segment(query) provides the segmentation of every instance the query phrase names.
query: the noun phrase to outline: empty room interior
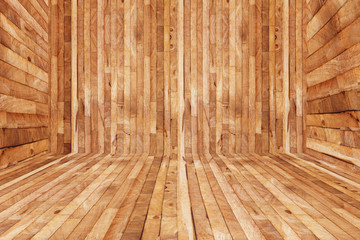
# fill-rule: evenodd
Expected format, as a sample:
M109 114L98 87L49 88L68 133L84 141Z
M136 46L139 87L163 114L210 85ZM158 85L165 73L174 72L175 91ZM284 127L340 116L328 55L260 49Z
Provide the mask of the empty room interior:
M360 0L0 0L0 239L60 239L122 239L126 240L187 239L247 239L252 240L271 239L360 239Z

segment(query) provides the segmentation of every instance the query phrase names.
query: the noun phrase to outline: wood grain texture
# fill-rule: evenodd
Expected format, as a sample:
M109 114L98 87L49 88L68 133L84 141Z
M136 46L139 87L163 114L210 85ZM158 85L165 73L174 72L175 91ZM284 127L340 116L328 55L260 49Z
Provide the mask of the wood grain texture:
M0 167L8 167L0 172L0 239L11 239L244 239L357 239L360 233L360 177L360 141L359 66L360 47L358 1L354 0L218 0L144 0L77 0L0 0ZM54 155L34 156L49 149ZM28 157L32 157L16 165L12 165Z
M183 213L179 213L177 204L183 196L178 194L177 176L181 175L176 159L150 156L146 154L139 156L115 156L104 154L76 154L53 156L46 153L2 170L0 174L0 238L5 239L61 239L65 238L88 239L174 239L195 237L181 232L183 228L177 221ZM359 217L360 198L359 194L360 180L358 173L359 169L355 170L300 154L285 154L261 156L257 154L217 154L186 157L187 167L186 177L189 182L189 202L192 206L189 225L193 228L197 238L204 239L355 239L360 235Z
M142 153L142 152L163 154L163 131L164 62L164 38L163 33L164 15L158 11L164 11L160 3L157 11L157 5L145 4L141 1L132 1L128 2L103 0L95 2L80 1L72 8L77 8L74 37L72 41L72 51L79 53L73 56L72 72L77 72L75 80L73 79L72 91L76 91L72 96L72 103L78 103L71 113L73 134L76 138L73 144L73 151L80 152ZM77 64L74 64L75 58L77 57Z
M50 84L49 79L51 64L50 58L48 52L50 42L49 23L50 25L49 9L45 10L38 0L17 0L13 1L3 0L0 3L0 116L0 124L1 138L0 143L0 166L7 166L48 150L49 134L49 119L51 118L49 97L50 93Z
M62 21L66 20L74 23L71 48L61 48L69 37L60 37L57 43L64 56L73 56L72 61L72 120L73 150L77 152L88 152L135 153L149 152L161 154L190 153L195 149L202 153L217 152L253 152L264 153L270 150L274 152L296 152L302 145L302 112L298 111L302 104L302 94L295 90L302 80L302 60L301 21L292 16L296 9L301 13L302 5L293 1L283 2L257 1L246 2L232 1L206 1L201 3L183 2L184 12L178 15L177 0L166 3L162 1L144 2L135 0L128 2L106 0L98 2L77 1L75 21L65 14L63 19L56 19L60 35L69 36L70 28L65 29ZM58 86L54 85L53 91L69 96L66 74L70 67L58 56L58 79L64 78L64 82L58 81ZM58 124L53 120L54 125L67 126L63 130L65 140L70 134L67 107L70 101L64 99L60 101L55 112L63 116ZM178 33L182 29L185 37L179 46ZM289 48L297 47L297 55L290 53ZM70 5L64 2L64 11ZM180 30L178 17L182 19ZM178 63L180 56L184 61ZM271 23L275 27L270 31ZM180 52L183 47L186 51Z
M320 7L317 13L309 14L306 24L306 44L308 52L305 59L306 84L307 84L306 120L306 124L309 128L306 135L306 145L309 153L313 153L312 150L350 162L356 165L360 164L356 156L359 147L356 143L359 132L358 124L354 122L358 118L359 102L360 98L359 91L359 65L357 60L360 40L358 37L359 18L358 1L346 0L348 1L327 1L324 5Z

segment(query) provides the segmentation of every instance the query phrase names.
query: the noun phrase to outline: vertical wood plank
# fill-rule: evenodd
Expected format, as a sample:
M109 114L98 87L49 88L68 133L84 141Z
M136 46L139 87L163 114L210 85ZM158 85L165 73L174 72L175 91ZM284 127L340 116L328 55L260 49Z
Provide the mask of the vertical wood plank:
M117 21L117 32L116 36L117 40L117 64L116 71L118 83L117 96L117 115L116 138L116 142L115 153L123 153L124 141L124 1L117 1L117 9L116 13Z
M130 95L130 153L136 153L137 143L137 127L136 123L137 109L136 110L137 102L136 98L137 96L137 0L131 0L130 20L131 24L130 33L131 40L130 41Z
M83 28L84 34L84 113L85 125L84 142L85 152L90 154L91 150L91 142L92 140L91 127L91 78L90 80L91 74L91 51L90 47L91 39L91 32L90 28L91 24L90 5L90 1L84 1L84 30Z
M197 69L198 71L197 38L197 23L198 25L197 18L198 18L197 13L197 1L190 1L191 6L190 7L190 13L191 11L190 20L190 47L191 51L190 55L191 73L190 93L191 93L190 105L191 117L190 115L191 127L191 148L193 154L197 154L198 140L198 124L197 120L198 114L198 103L197 105L198 96L197 92L199 91L197 87L198 87L198 80L197 75L198 77Z
M178 150L177 163L178 169L177 184L177 214L178 236L179 239L195 239L195 234L192 219L191 209L188 185L186 170L185 152L184 145L184 136L185 132L184 123L184 116L185 112L184 105L184 74L183 70L184 62L184 0L178 0L177 5L177 52L178 50L177 59L177 86L178 110L179 114L178 119Z
M257 132L256 129L256 123L257 119L256 112L256 58L256 38L255 34L256 28L256 17L255 0L249 0L249 18L248 22L249 26L248 47L249 64L248 77L249 75L248 82L249 80L248 87L248 92L249 114L247 118L249 127L248 130L248 148L249 152L255 152L255 142L256 138L255 137Z
M275 93L275 86L276 66L275 59L276 61L275 44L275 37L276 37L275 33L276 29L275 30L276 19L275 15L276 9L276 0L269 0L269 104L270 108L269 125L269 143L270 141L269 147L270 153L277 153L276 144L276 133L275 128L276 116Z
M143 30L144 24L144 1L137 0L136 6L136 11L137 11L135 39L136 39L136 129L137 127L136 136L136 152L139 154L143 152L143 141L144 133L143 124L144 102L144 75L145 77L144 69L144 65L145 61L149 61L149 59L144 58L144 28Z
M236 0L230 0L229 7L229 153L231 154L235 153L235 149L236 123L236 106L235 108L236 102L236 31L237 33L236 24Z
M130 51L131 43L130 45L131 39L131 33L130 35L131 27L131 23L130 12L131 6L130 1L125 1L124 4L124 134L124 144L123 149L124 147L123 154L129 154L130 146L130 80L131 73L130 64L130 59L131 55Z
M262 30L263 25L262 20L262 7L263 1L259 0L255 0L255 17L256 21L255 31L254 36L255 34L255 54L254 52L255 60L255 148L255 152L260 153L262 152L263 144L262 138L262 134L263 124L264 124L263 119L264 115L262 106L263 98L262 100L263 93L262 89L263 85L262 79L264 70L262 66L263 52L263 38L262 34L263 28Z
M221 152L222 141L221 137L222 137L222 100L222 96L223 74L223 70L222 66L223 62L223 55L222 46L223 40L222 36L223 34L222 28L223 24L222 19L223 18L222 11L222 1L216 1L216 141L215 139L216 147L216 152ZM205 105L208 105L208 102L204 102Z
M282 31L283 63L283 106L284 106L283 113L283 150L286 152L290 152L290 131L289 114L290 110L289 91L289 48L289 19L290 15L289 6L289 0L285 0L283 3L283 7L282 12L283 16L282 27Z
M91 136L92 134L91 143L91 152L99 152L99 148L98 125L98 90L99 86L97 66L98 61L97 46L98 45L97 38L97 5L97 1L91 0L90 3L90 19L91 17L90 24L90 94L90 109L91 121L90 119L91 127Z
M72 109L71 107L72 138L72 152L77 152L79 151L78 146L78 137L79 139L78 130L78 120L77 118L78 110L77 79L77 23L77 1L72 1L71 4L71 32L72 60L72 88L71 92L72 98L71 97L72 104L71 102Z
M170 37L172 37L170 30L170 8L171 6L170 1L164 1L164 11L163 9L164 17L164 36L163 34L164 40L164 155L169 156L171 152L172 147L171 140L171 107L170 103L171 97L171 88L170 83L171 85L170 66Z
M243 16L242 23L242 125L242 152L249 152L249 94L249 65L250 67L249 60L249 20L249 1L244 1L242 7L243 11L242 18Z
M50 141L49 150L52 152L56 152L57 144L57 119L58 121L57 114L57 103L58 97L57 99L58 89L58 73L57 69L58 61L57 63L58 41L57 35L58 33L58 17L57 19L58 14L58 10L57 1L52 1L50 8L51 15L50 24L50 46L51 44L50 53L50 130Z
M235 65L236 69L236 90L235 103L235 115L236 135L235 142L236 146L235 148L235 152L238 153L242 151L242 94L242 39L242 7L243 1L239 0L236 0L236 36L235 40L236 46L236 61Z
M229 0L223 0L222 5L222 13L223 17L222 18L222 49L223 53L222 60L222 90L221 88L222 94L221 99L222 103L221 112L222 117L221 142L220 148L222 152L228 153L229 149L229 55Z
M209 31L210 24L209 19L210 21L209 11L210 7L208 2L203 2L202 5L202 91L202 102L201 106L202 110L202 140L203 138L202 144L203 144L202 148L204 153L209 153L209 141L210 143L209 136L210 127L209 114L210 116L209 107L209 85L208 81L209 77L209 70L210 72L209 66L210 62L209 55L210 54L209 37L210 32ZM213 3L211 7L215 7Z
M104 119L105 115L104 108L104 77L105 73L104 64L104 10L104 0L98 0L97 3L97 61L97 76L98 82L97 86L98 94L97 92L98 98L98 120L97 124L98 132L98 136L99 152L105 152L105 145L104 147L105 140L105 125Z

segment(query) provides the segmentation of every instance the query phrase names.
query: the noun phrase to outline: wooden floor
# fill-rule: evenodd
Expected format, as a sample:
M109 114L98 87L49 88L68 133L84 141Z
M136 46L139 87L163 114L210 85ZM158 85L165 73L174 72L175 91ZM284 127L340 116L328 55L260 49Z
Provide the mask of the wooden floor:
M179 219L184 213L179 214L179 203L185 199L190 200L192 224L194 235L199 239L360 239L360 175L357 169L344 170L319 160L303 155L292 155L270 156L248 155L226 156L220 155L194 156L186 158L187 164L188 196L179 196L178 181L177 160L160 156L121 156L76 154L64 156L43 155L4 169L0 170L0 239L171 239L180 238L183 226L179 226Z

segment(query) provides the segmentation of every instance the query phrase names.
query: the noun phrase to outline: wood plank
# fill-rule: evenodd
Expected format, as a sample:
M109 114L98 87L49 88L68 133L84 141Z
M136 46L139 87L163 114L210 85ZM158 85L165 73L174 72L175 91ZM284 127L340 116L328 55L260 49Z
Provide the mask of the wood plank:
M295 86L296 90L296 98L295 102L296 110L296 132L297 152L303 152L303 135L304 129L303 122L304 116L303 109L304 93L303 82L305 82L303 70L304 65L303 60L304 56L303 54L304 50L303 39L303 30L302 32L303 24L303 15L305 11L302 0L296 0L296 17L295 22L296 28L295 26L296 36L295 34L296 42L296 57L295 61L296 75L296 81Z
M17 0L13 1L5 0L12 8L25 18L25 19L40 35L46 41L48 41L47 26L45 22L45 20L41 26L39 22L38 23L39 19L35 20L34 16L32 16L24 6Z
M186 168L184 142L184 120L183 118L185 113L184 104L184 74L183 70L184 62L184 2L181 0L178 2L177 15L177 50L178 52L176 61L177 65L177 84L178 97L177 106L179 117L178 115L177 133L178 142L177 167L178 172L177 181L177 193L180 197L177 200L177 214L178 236L179 239L195 239L195 235L194 228L192 222L191 208L190 201L187 177L186 172Z
M84 20L83 18L84 24L83 32L84 40L84 104L84 149L85 153L90 153L91 151L92 134L91 133L91 75L91 15L90 11L91 6L90 1L84 1Z
M196 235L197 239L216 239L212 236L214 235L211 228L209 220L208 221L203 197L201 196L199 184L197 179L193 160L187 160L188 164L187 165L187 174L189 182L189 192L193 218Z
M45 93L48 93L49 89L48 87L48 83L37 78L1 60L0 61L0 75L4 78L30 87Z
M337 94L341 92L359 88L359 81L360 67L357 67L343 74L339 75L336 76L336 77L329 80L313 86L308 88L307 91L307 100L313 100Z
M270 153L276 153L276 143L275 130L276 120L275 116L276 112L275 97L275 84L276 64L275 62L276 60L275 46L276 48L275 40L275 26L276 22L275 11L275 4L269 4L269 135L270 133L269 142L269 149Z
M242 119L241 120L242 110L242 72L242 33L241 29L242 23L242 1L236 0L236 14L235 12L236 18L236 30L235 34L236 34L235 40L236 48L235 46L236 56L236 61L235 65L236 71L236 89L235 104L236 102L235 109L235 115L236 121L235 119L236 132L235 141L236 147L235 152L240 152L242 147L242 127L241 123Z
M110 51L112 52L110 60L111 74L111 97L110 110L111 108L110 117L110 133L111 131L110 140L110 152L115 154L116 141L117 113L117 77L116 70L117 58L116 49L117 45L116 38L116 1L111 1L110 4L111 11L110 16ZM94 138L98 137L96 135L92 135L92 142Z
M347 129L345 128L355 129L359 129L360 125L358 120L360 116L360 112L356 111L352 112L337 113L331 114L315 114L307 115L306 118L306 124L309 126L314 126L332 128Z
M105 38L104 33L104 2L105 1L101 0L97 2L97 42L98 46L97 47L97 78L98 84L97 88L98 104L97 109L98 107L98 121L97 125L98 131L98 136L99 152L104 152L105 149L104 144L105 133L104 118L104 77L105 73L104 68L104 49L103 47Z
M313 54L306 59L307 72L311 72L340 54L350 48L356 44L360 41L360 36L356 34L358 34L360 27L360 19L358 18L347 27L343 30L334 36L330 41L325 44Z
M309 114L318 113L332 113L350 111L355 111L360 110L360 105L358 100L360 99L360 93L359 89L354 89L356 90L353 90L342 92L332 95L328 97L318 99L310 101L308 101L308 112Z
M24 29L21 29L11 21L2 13L0 11L0 27L3 29L20 42L22 43L35 53L44 58L45 60L47 56L48 47L49 46L44 43L44 44L40 41L36 39L35 40L28 36Z
M48 123L49 119L47 115L38 115L30 114L18 113L4 112L0 112L0 128L27 128L40 127L44 127L48 126Z
M20 84L2 77L0 75L0 93L6 95L35 102L47 104L48 102L48 96L47 94L34 89L25 85Z
M354 68L359 66L358 62L360 45L359 43L351 48L343 52L339 55L313 71L307 74L307 83L309 87L313 86L320 83L324 82L348 71Z
M336 12L348 1L346 0L330 0L325 2L325 3L311 20L307 23L306 30L306 40L308 40L316 34L329 20L332 16L336 14Z
M42 128L25 128L21 129L13 128L1 129L0 132L0 148L15 146L24 144L41 140L49 138L48 137L48 130L47 126Z
M43 103L39 103L31 101L13 97L1 94L0 95L0 111L2 111L12 113L22 113L31 114L44 115L48 115L48 105Z
M46 82L48 82L48 73L43 70L30 62L26 59L23 58L3 45L4 44L0 44L0 59L20 69L25 72L30 74Z
M17 40L4 30L0 27L0 43L2 44L6 47L10 49L18 54L22 57L26 59L42 69L42 70L47 71L48 71L48 59L44 59L33 52L27 47Z
M324 141L330 142L336 144L355 148L359 148L360 147L359 136L359 132L355 131L343 130L327 128L314 127L310 127L309 130L308 137Z
M263 12L263 2L258 0L255 3L255 11L256 21L255 36L256 40L255 53L255 73L256 81L255 86L256 90L255 101L255 110L256 114L255 129L255 152L262 152L263 136L262 137L263 131L262 133L263 127L262 128L263 122L264 115L263 114L263 108L262 104L263 98L263 94L265 90L262 89L263 87L263 72L264 71L263 66L263 44L264 46L263 37Z
M282 12L283 16L282 17L282 44L283 52L282 50L283 58L282 56L283 66L283 72L282 70L283 78L282 76L283 83L282 88L283 86L283 101L282 99L283 107L283 135L282 140L283 138L283 152L290 152L290 126L289 122L290 122L289 118L290 110L289 88L290 74L289 69L290 65L290 55L289 57L290 51L290 35L289 31L290 19L290 10L289 1L284 1Z
M90 71L90 91L91 95L90 100L90 105L91 122L90 122L92 138L91 141L91 152L99 152L99 147L98 124L98 111L99 113L98 104L98 91L99 85L97 67L98 62L97 60L98 56L97 51L98 51L97 40L97 15L98 11L97 8L98 2L93 0L94 1L90 1L90 14L91 18L90 25L90 66L91 64Z
M215 70L217 72L215 61L216 57L213 53L214 49L214 43L218 40L209 42L212 38L217 39L217 34L216 38L212 37L210 40L210 33L211 29L213 35L215 32L213 22L210 22L210 18L215 18L215 13L216 4L213 0L212 4L206 2L202 4L201 32L198 34L201 41L201 46L199 43L199 48L202 47L200 51L202 54L202 59L200 58L199 66L203 67L200 69L202 78L201 84L202 90L202 100L200 104L202 110L200 110L202 113L200 119L202 119L201 125L202 127L201 131L201 135L203 139L202 144L203 149L201 151L205 153L210 152L210 140L216 144L212 147L215 149L217 145L217 134L213 140L210 134L211 129L210 129L215 122L210 122L210 90L212 89L207 80L210 79L210 70L212 74ZM212 65L216 70L210 68ZM218 86L216 82L214 87ZM200 34L202 32L202 37ZM216 103L216 108L218 105ZM214 79L211 80L215 81ZM217 82L217 76L216 79Z
M265 238L258 227L253 221L250 216L241 202L239 198L237 198L235 193L230 184L226 180L225 176L221 174L221 171L218 165L213 161L209 163L211 168L219 182L219 184L235 215L242 228L243 228L248 238L265 239Z
M354 164L360 167L360 163L359 159L360 155L360 150L356 148L346 147L347 146L342 146L332 143L319 140L310 138L307 138L307 147L314 150L324 153L327 153L334 156Z
M249 17L248 22L249 26L248 27L249 34L248 39L249 69L248 82L249 80L248 87L248 91L249 111L247 120L249 125L248 132L248 139L249 143L248 150L250 152L255 152L256 140L256 136L257 130L256 132L257 119L258 117L256 111L256 52L256 12L256 8L255 1L249 1L249 5L248 16Z
M153 239L160 235L160 230L162 210L162 206L165 192L165 187L164 189L166 178L166 174L168 170L169 164L169 158L165 157L162 161L156 180L152 196L149 204L149 208L146 219L144 224L144 228L142 236L143 239Z
M48 141L46 138L45 140L41 140L37 142L30 143L14 147L12 147L0 149L0 165L2 166L22 160L40 153L48 150Z
M71 56L72 72L71 79L72 77L71 86L71 132L72 136L71 149L74 153L79 151L78 137L79 139L79 124L77 119L78 109L78 102L77 98L78 94L77 87L78 89L77 76L77 64L78 66L77 57L77 53L76 49L78 40L77 39L77 4L74 0L71 5L71 45L72 51Z
M346 2L342 8L326 23L327 24L307 42L308 54L311 55L316 51L323 46L340 32L353 22L356 18L360 17L360 13L356 10L359 6L359 2L355 0L351 0Z
M261 65L262 71L261 75L262 81L261 85L262 93L262 101L261 103L262 107L261 126L261 130L262 134L261 139L262 152L269 152L269 142L270 144L269 135L269 129L270 107L269 100L270 92L269 85L270 73L269 69L270 63L269 65L270 60L269 55L270 57L269 50L270 41L269 34L269 5L270 5L268 0L262 2L262 8L261 15L262 27L261 31L262 41L262 55L261 57L262 61Z
M225 221L229 231L232 237L236 239L245 239L247 238L244 231L237 220L233 211L232 210L230 205L220 187L213 172L212 171L209 164L204 155L199 156L207 177L212 191L217 203L220 210L222 215ZM227 236L228 232L223 228L215 228L213 225L213 229L218 229L220 236ZM218 226L221 227L221 225Z

